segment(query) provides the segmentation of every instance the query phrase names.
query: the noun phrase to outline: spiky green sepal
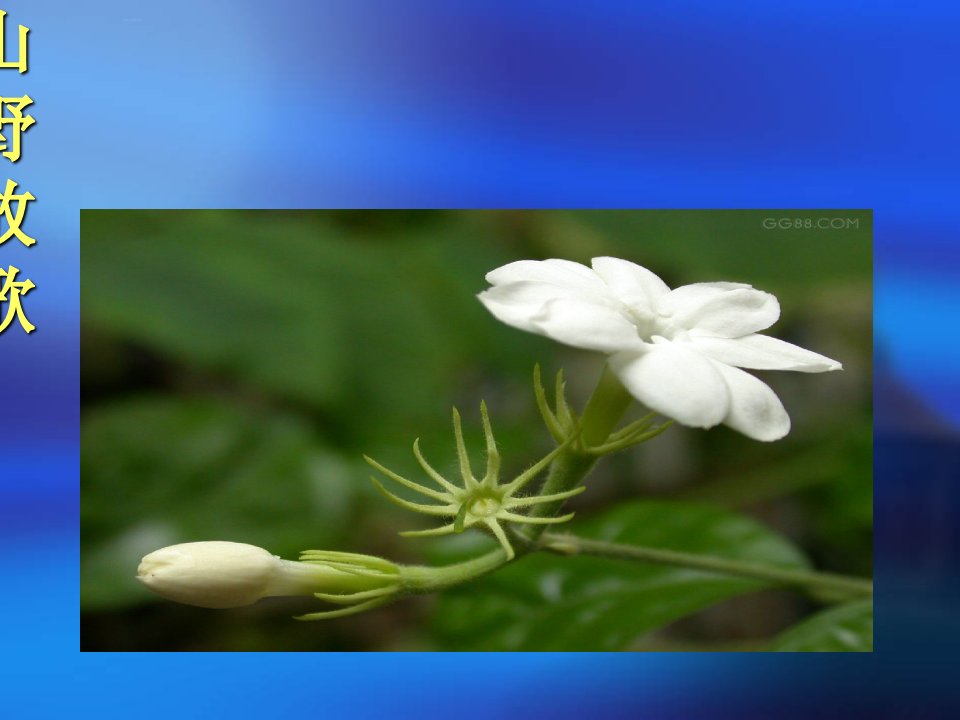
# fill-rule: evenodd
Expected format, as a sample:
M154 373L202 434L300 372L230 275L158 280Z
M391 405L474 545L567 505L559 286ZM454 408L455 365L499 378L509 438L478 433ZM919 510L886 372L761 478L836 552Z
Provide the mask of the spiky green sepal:
M431 466L423 456L417 439L413 445L413 454L425 473L440 489L411 480L388 469L368 456L364 458L372 467L397 484L436 502L430 503L414 502L396 495L375 478L371 478L378 489L392 502L405 509L420 513L451 518L450 523L434 528L401 532L405 536L435 536L459 533L466 529L477 526L488 530L500 543L510 560L516 556L506 528L509 524L546 523L565 522L573 517L573 513L555 518L531 518L522 510L537 504L565 500L583 491L582 487L565 493L520 495L521 491L562 452L576 439L576 419L564 403L558 405L557 415L547 409L559 433L559 445L529 468L507 483L500 483L501 458L492 429L486 405L483 401L480 407L487 455L486 472L479 478L474 474L463 437L460 414L454 407L452 417L460 474L460 485L450 481ZM558 392L563 392L562 377L558 377ZM573 430L568 435L565 428Z

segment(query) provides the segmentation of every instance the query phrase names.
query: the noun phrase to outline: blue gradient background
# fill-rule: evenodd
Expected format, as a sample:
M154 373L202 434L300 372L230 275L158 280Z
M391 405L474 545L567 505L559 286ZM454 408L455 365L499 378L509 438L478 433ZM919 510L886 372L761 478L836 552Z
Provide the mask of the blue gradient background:
M7 173L36 195L26 226L39 241L32 249L5 243L2 263L20 266L38 286L24 304L38 331L0 335L7 414L0 493L0 612L5 716L42 718L95 711L99 717L275 717L496 716L531 711L549 697L556 717L849 717L852 708L878 716L934 717L960 706L955 660L960 554L957 424L960 420L957 257L958 163L955 41L960 9L956 4L718 3L405 2L61 2L3 3L9 22L31 26L31 72L0 71L3 95L31 94L38 123L24 136L24 158ZM99 655L78 653L79 208L85 207L873 207L876 212L877 443L876 448L877 652L868 656L574 655L458 656L453 662L439 655Z

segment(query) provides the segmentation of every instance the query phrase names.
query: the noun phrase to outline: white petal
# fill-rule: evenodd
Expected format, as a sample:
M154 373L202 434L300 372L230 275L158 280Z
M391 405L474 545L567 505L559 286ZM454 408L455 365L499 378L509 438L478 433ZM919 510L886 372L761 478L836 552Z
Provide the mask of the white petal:
M523 260L510 263L487 273L486 280L491 284L497 286L511 283L526 282L548 283L571 288L578 288L584 291L605 294L609 294L603 282L590 268L575 262L559 259L549 259L544 261Z
M557 299L547 303L540 314L532 319L532 323L540 333L558 341L573 346L608 353L644 348L644 344L640 339L635 325L615 308L599 304L591 304L576 300Z
M597 257L592 260L593 269L619 299L630 306L647 314L652 314L657 300L671 290L662 279L649 270L629 261L610 257Z
M720 423L728 415L730 402L726 383L713 362L692 350L675 343L664 342L649 346L647 351L636 353L619 353L610 357L610 367L631 394L648 407L685 425L708 428Z
M741 370L719 363L714 363L728 385L730 400L730 409L723 423L755 440L766 441L773 441L783 438L790 430L790 419L781 402L771 388L757 378Z
M737 289L748 289L752 286L741 284L717 282L706 282L689 284L676 288L669 293L658 299L656 306L658 311L665 316L671 315L698 308L703 304L714 299L725 291Z
M779 319L780 309L776 296L737 283L698 283L677 288L661 298L656 305L659 314L671 318L673 323L684 328L723 337L738 337L767 328Z
M813 373L842 369L842 364L827 357L781 340L764 335L752 334L737 338L702 337L695 334L690 337L698 349L713 359L732 366L755 369L788 370Z
M506 324L528 331L542 334L540 329L533 322L534 318L541 316L547 303L560 299L594 304L595 296L572 286L538 282L514 282L502 285L498 285L479 294L478 298L493 315Z

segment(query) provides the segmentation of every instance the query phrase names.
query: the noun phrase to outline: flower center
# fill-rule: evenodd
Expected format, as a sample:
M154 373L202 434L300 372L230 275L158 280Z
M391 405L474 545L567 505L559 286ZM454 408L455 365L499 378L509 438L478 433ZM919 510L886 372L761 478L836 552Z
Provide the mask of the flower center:
M502 507L501 499L492 495L484 495L474 498L469 504L468 509L470 513L476 517L488 517L496 515Z
M628 306L628 318L635 326L638 335L643 342L651 343L653 336L661 336L670 339L674 334L675 329L672 324L670 314L651 314L647 312L640 311Z

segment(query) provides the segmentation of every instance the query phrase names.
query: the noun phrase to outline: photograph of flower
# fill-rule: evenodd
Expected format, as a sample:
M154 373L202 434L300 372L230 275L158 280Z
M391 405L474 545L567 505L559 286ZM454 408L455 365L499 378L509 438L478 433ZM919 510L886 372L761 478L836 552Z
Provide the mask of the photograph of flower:
M872 306L871 214L867 211L532 210L528 211L97 211L82 212L81 637L84 650L389 651L871 651L873 647Z

